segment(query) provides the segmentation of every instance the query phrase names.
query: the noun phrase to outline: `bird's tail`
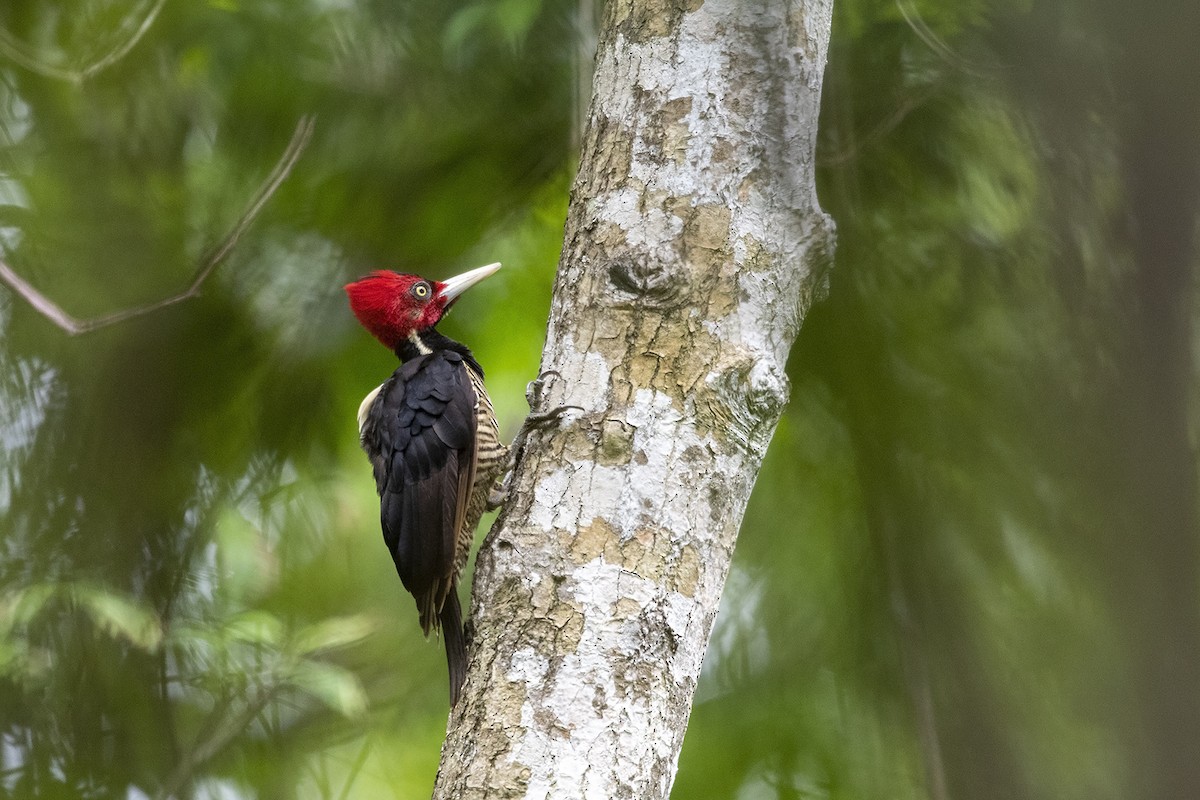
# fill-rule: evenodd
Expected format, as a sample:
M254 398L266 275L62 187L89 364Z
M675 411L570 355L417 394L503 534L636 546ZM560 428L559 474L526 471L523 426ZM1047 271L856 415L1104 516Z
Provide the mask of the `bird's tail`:
M468 665L460 604L456 590L452 587L443 605L440 615L441 630L444 641L449 673L450 704L452 708L457 704L465 678Z

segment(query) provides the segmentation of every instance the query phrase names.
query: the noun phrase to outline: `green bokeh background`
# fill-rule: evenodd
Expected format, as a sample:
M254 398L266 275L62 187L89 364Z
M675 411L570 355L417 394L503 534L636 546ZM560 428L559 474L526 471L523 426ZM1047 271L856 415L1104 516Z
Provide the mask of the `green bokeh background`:
M316 114L315 135L290 176L195 299L75 338L55 328L6 287L0 290L0 796L51 798L408 798L429 796L447 713L442 648L424 641L379 536L372 480L356 441L355 409L395 361L352 322L340 286L378 266L443 276L498 259L507 266L458 305L443 330L476 350L508 436L525 415L524 386L537 370L576 152L578 70L594 32L591 6L544 0L211 0L207 2L10 0L0 6L0 243L6 263L79 318L149 303L181 290L234 223L305 115ZM1193 5L1163 1L1132 13L1113 3L836 0L818 157L820 201L839 226L828 295L811 310L789 365L793 394L755 489L703 672L673 798L1117 798L1177 796L1200 785L1182 753L1200 751L1200 602L1197 598L1192 320L1200 34Z

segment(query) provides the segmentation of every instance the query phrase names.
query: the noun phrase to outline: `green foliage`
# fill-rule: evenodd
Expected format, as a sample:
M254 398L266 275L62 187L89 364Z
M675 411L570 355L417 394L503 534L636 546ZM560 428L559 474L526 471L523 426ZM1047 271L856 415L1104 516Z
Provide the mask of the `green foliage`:
M414 269L436 277L498 259L507 265L445 323L484 363L502 427L515 432L538 361L566 206L576 8L531 0L459 0L454 3L92 0L66 5L23 0L0 5L0 244L5 262L69 312L83 318L151 302L180 291L237 222L304 116L316 115L316 133L292 173L195 298L115 326L69 338L4 289L0 301L0 795L19 797L423 797L432 783L447 710L441 645L425 641L379 537L376 500L353 420L360 399L392 369L393 359L352 323L340 285L375 266ZM1155 461L1136 458L1142 396L1125 393L1140 339L1153 334L1130 295L1140 264L1129 230L1148 227L1130 193L1129 121L1151 82L1105 4L837 0L819 151L820 197L839 225L830 296L810 311L790 368L794 391L749 509L700 687L674 793L675 798L1144 797L1142 740L1155 741L1154 655L1187 636L1166 602L1161 629L1138 598L1192 596L1166 592L1164 520L1143 509Z
M422 642L414 610L379 539L376 498L353 424L358 402L391 368L392 360L349 319L340 285L374 267L417 269L436 277L501 256L510 266L491 286L494 299L519 290L541 299L487 312L488 294L448 323L454 334L477 341L502 324L521 334L524 346L479 348L507 398L500 407L510 427L520 416L523 383L535 367L563 210L571 92L571 8L532 2L490 4L89 2L69 10L42 3L10 3L0 9L0 221L4 261L72 315L102 315L177 294L232 229L304 116L316 115L315 135L294 170L195 299L79 338L68 338L5 290L0 297L0 694L0 794L31 797L272 795L385 796L383 784L405 797L428 791L445 722L445 669L439 644Z
M1127 569L1115 552L1155 561L1132 541L1148 541L1161 523L1131 516L1140 480L1116 443L1137 440L1141 417L1160 417L1157 406L1123 400L1114 366L1148 330L1130 310L1131 238L1110 220L1140 212L1127 193L1122 115L1112 113L1115 63L1105 54L1121 34L1104 29L1104 15L1071 3L1058 19L1025 5L873 4L835 3L834 39L824 89L819 195L838 223L838 248L829 298L810 312L792 361L793 396L748 512L674 792L674 797L1150 797L1156 780L1187 786L1187 769L1144 750L1143 738L1168 718L1128 694L1144 667L1140 647L1161 648L1193 628L1194 604L1164 623L1127 613L1128 594L1162 592L1147 568ZM1190 660L1185 682L1144 690L1189 704L1198 662ZM1093 45L1062 82L1060 54L1088 35ZM1184 358L1167 367L1190 382L1191 363ZM1196 530L1180 527L1187 553ZM1194 561L1182 584L1195 586Z

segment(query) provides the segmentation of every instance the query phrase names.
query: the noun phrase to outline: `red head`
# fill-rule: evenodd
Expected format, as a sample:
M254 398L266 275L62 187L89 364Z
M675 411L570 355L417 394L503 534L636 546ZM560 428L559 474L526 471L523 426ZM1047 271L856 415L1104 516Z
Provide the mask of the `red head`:
M362 325L383 344L391 350L411 334L433 328L442 318L453 303L466 289L497 271L501 265L496 263L461 274L444 282L430 281L419 276L388 271L377 271L344 287L348 295L351 309Z

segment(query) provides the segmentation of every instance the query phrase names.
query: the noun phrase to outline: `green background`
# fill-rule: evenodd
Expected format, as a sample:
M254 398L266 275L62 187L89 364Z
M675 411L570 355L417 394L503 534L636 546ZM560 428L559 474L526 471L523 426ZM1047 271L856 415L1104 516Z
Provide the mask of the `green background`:
M424 641L379 535L373 481L356 439L355 409L395 363L349 316L341 284L377 267L444 276L499 259L506 268L462 300L442 330L470 345L485 368L502 426L510 437L525 414L524 387L537 368L576 151L578 62L592 31L588 10L553 0L272 0L9 2L0 4L0 241L6 262L70 313L88 318L178 293L232 226L306 114L318 117L312 140L290 176L197 297L137 319L71 338L0 288L0 796L52 798L425 797L431 789L447 712L442 648ZM1114 798L1183 796L1197 784L1200 721L1191 273L1196 212L1199 30L1194 3L972 2L836 0L818 157L820 201L839 226L828 296L812 308L791 359L792 395L748 509L681 758L673 798Z

